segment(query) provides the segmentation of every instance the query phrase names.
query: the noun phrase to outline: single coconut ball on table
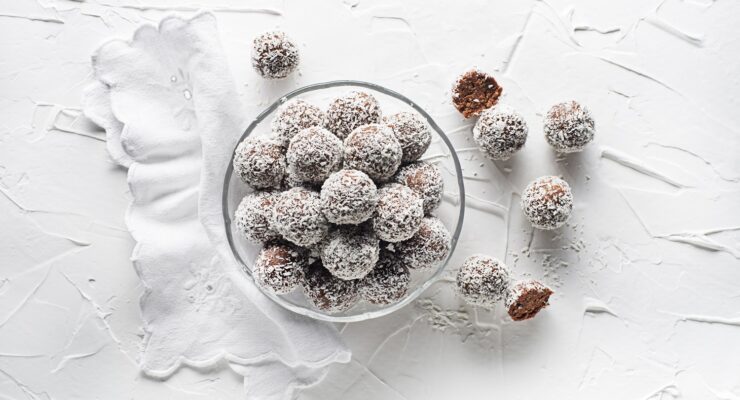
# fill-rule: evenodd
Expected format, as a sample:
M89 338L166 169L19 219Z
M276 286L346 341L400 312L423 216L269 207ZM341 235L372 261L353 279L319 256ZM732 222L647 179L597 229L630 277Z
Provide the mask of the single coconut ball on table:
M383 121L392 130L400 144L402 149L402 163L408 163L418 160L427 150L431 142L431 130L427 123L418 114L410 112L401 112L384 117Z
M510 282L509 271L507 267L498 260L492 257L483 255L474 255L467 258L458 272L456 281L458 293L469 303L475 305L490 307L505 298Z
M530 319L534 317L543 309L549 305L549 299L553 292L550 288L535 280L528 280L524 281L520 281L511 286L508 291L505 304L509 315L513 320L518 321Z
M344 168L360 170L376 181L381 182L386 181L394 175L401 163L402 151L400 144L390 128L385 125L375 124L361 126L355 130L345 139Z
M584 106L575 101L569 101L554 105L547 113L544 120L544 132L546 140L557 152L564 153L569 153L581 151L589 143L593 140L595 132L595 122L589 110Z
M279 188L286 172L287 163L282 147L278 141L264 138L248 137L237 146L233 162L233 167L236 172L245 183L257 189Z
M477 69L473 69L464 73L458 78L453 86L452 93L452 101L457 110L466 118L480 115L483 110L493 107L497 102L503 90L494 77Z
M323 212L329 222L337 224L358 224L367 220L373 215L377 201L377 189L375 184L369 176L361 171L350 169L344 169L330 175L328 179L322 184L320 195Z
M238 231L242 237L253 243L263 243L280 238L279 233L273 228L271 220L274 206L279 196L277 192L259 191L246 195L239 204L235 213L235 223Z
M322 211L320 198L318 192L302 187L296 187L280 193L274 207L272 223L274 227L284 238L297 245L306 247L318 243L328 234L329 224Z
M289 144L291 139L300 132L305 129L322 125L325 118L325 114L320 108L301 99L292 99L279 107L274 118L271 123L271 129L273 134L286 148Z
M345 139L349 134L357 128L363 125L378 123L381 121L381 110L378 101L371 94L364 92L354 91L337 98L332 101L326 111L325 127L341 139Z
M256 283L262 288L274 294L284 294L288 293L298 286L302 282L305 269L308 264L308 259L306 255L306 250L287 243L273 242L275 243L269 243L261 250L256 259L252 270L252 274Z
M425 161L418 161L401 167L393 179L393 181L409 187L422 198L424 210L425 214L429 214L437 208L441 202L444 190L444 182L440 170L436 165Z
M341 140L324 128L318 127L313 127L302 130L290 140L286 155L289 174L302 181L312 183L322 183L331 173L341 169L344 150Z
M435 217L424 217L418 230L411 238L404 241L399 242L394 245L395 251L400 262L412 269L421 269L431 267L445 260L450 252L451 242L451 235L441 220Z
M253 42L253 46L251 55L252 65L257 72L263 77L269 79L278 79L285 78L297 68L300 60L298 47L284 32L276 31L264 33L256 37Z
M363 299L370 303L380 305L392 304L399 301L404 298L408 290L410 283L410 273L408 268L397 260L396 256L391 251L381 251L378 261L374 269L359 282L360 292Z
M317 260L306 269L303 287L304 293L312 305L319 310L330 313L336 313L348 310L357 303L360 297L358 280L343 280L334 276Z
M525 189L522 195L521 202L521 207L525 215L533 226L540 229L547 230L557 229L566 223L570 216L573 208L573 196L570 187L567 182L560 178L553 176L545 176L537 179L530 183Z
M375 213L372 222L373 228L376 234L381 240L394 243L409 239L418 231L424 216L423 205L422 199L408 187L396 183L392 183L381 187L378 191L378 200Z
M379 252L379 241L375 234L368 227L360 226L344 226L331 231L321 247L321 258L323 266L336 277L346 280L360 279L373 269L378 260Z
M503 105L497 105L483 112L473 128L473 135L474 139L484 154L489 158L493 160L506 160L523 147L526 141L528 133L528 126L524 118L511 107Z

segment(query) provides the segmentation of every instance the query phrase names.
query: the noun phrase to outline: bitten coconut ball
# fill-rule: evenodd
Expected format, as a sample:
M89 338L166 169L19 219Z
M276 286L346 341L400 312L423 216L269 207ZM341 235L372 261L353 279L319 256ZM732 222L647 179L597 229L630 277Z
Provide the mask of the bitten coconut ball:
M251 57L254 69L263 77L269 79L276 79L285 78L297 68L300 59L297 45L283 32L278 31L262 33L254 39Z
M379 260L374 269L361 280L359 285L362 298L368 302L374 304L382 305L391 304L399 301L404 298L408 290L410 283L410 273L408 268L397 260L394 254L388 251L383 251L380 255Z
M384 186L378 190L378 200L375 215L372 221L373 228L377 236L382 240L389 242L398 242L409 239L416 233L420 226L424 216L423 207L423 202L419 196L409 188L400 184L392 183Z
M328 232L329 225L321 209L321 201L318 193L303 187L296 187L281 193L276 202L273 213L273 226L284 238L299 246L309 246L317 243L324 239Z
M378 260L379 252L379 240L371 230L355 226L349 226L332 230L327 239L323 244L321 250L321 259L324 267L336 277L346 280L358 279L362 278L373 269Z
M473 128L473 137L483 153L489 158L493 160L506 160L523 147L526 141L528 132L528 126L523 117L512 108L504 105L497 105L492 108L488 109L483 112Z
M323 212L329 222L337 224L358 224L370 218L374 212L377 202L377 189L375 184L368 175L358 170L344 169L329 176L322 186L320 195Z
M287 243L272 243L265 246L260 252L256 260L252 270L252 274L257 284L262 288L270 292L277 294L285 294L290 292L302 282L304 271L308 264L308 260L305 250Z
M271 123L272 132L281 143L286 147L289 145L291 139L300 132L305 129L322 125L325 117L324 112L318 107L300 99L292 99L279 107L274 118Z
M291 139L286 155L289 174L302 181L313 183L322 183L331 173L341 169L344 149L341 140L325 129L320 127L311 127L300 132Z
M341 139L345 139L349 134L357 128L363 125L378 123L381 121L381 110L378 102L371 94L364 92L353 91L332 101L327 109L326 116L325 127Z
M315 262L305 271L304 289L304 293L312 305L319 310L331 313L338 313L349 309L356 304L360 297L358 280L343 280L334 276L319 262Z
M545 230L551 230L561 227L570 217L573 207L573 196L570 187L566 181L554 176L545 176L537 179L530 183L525 189L522 195L521 202L521 206L525 215L534 227Z
M271 222L274 205L279 195L273 192L254 192L246 195L239 204L235 213L235 222L238 232L247 240L253 243L262 243L277 239L281 236L278 233L273 227Z
M262 138L247 138L238 145L236 151L233 162L234 169L243 181L254 188L258 189L279 188L286 172L287 163L281 146L278 141Z
M431 163L423 161L418 161L400 168L393 180L398 183L408 186L410 188L422 198L425 214L429 214L437 208L441 202L444 190L444 184L443 179L438 167Z
M384 123L390 127L400 144L402 149L402 163L408 163L418 160L427 150L431 142L431 130L427 123L418 114L410 112L400 112L384 118Z
M569 153L581 151L587 144L593 140L595 132L595 122L589 110L585 107L575 101L570 101L554 105L547 113L544 120L544 131L546 140L557 152L564 153Z
M538 281L532 280L518 282L510 287L508 291L505 304L509 315L513 320L518 321L530 319L536 316L537 313L549 305L549 299L553 291Z
M345 168L354 169L364 172L374 180L379 181L385 181L394 175L401 163L402 155L402 148L392 131L388 126L377 124L363 125L355 130L344 140L345 151L344 158Z
M418 230L410 239L396 243L394 247L397 255L400 262L412 269L421 269L431 267L445 260L450 252L451 240L451 235L441 220L435 217L424 217Z
M493 76L479 70L473 69L465 73L458 78L453 87L452 94L453 104L462 115L466 118L480 115L482 111L494 106L497 102L503 90Z
M510 282L509 271L507 267L497 259L483 255L474 255L467 258L458 272L457 277L457 289L461 296L470 304L489 307L505 298Z

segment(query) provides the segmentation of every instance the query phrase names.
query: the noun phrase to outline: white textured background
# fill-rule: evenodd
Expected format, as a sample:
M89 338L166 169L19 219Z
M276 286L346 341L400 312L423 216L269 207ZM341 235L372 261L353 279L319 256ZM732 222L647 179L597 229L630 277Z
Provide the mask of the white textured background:
M541 278L556 290L551 307L532 321L512 324L499 309L492 312L465 307L452 294L449 280L438 283L422 300L387 318L340 327L355 356L351 364L334 367L322 384L303 392L304 399L431 399L468 398L675 399L740 399L740 70L740 2L735 0L523 1L250 1L222 0L208 3L218 17L223 41L249 115L254 115L284 92L309 83L342 78L374 81L403 93L427 108L454 140L465 163L470 206L457 258L480 250L505 259L517 275ZM142 290L128 259L133 246L122 220L129 200L124 172L108 160L102 134L79 117L80 95L90 73L90 53L108 36L128 37L138 24L157 21L168 12L192 13L206 4L189 1L137 0L0 0L0 399L241 399L241 377L224 367L211 371L182 370L165 383L141 377L136 366L142 333L137 300ZM491 164L471 148L470 121L462 121L449 103L449 88L456 75L474 64L492 72L504 85L505 101L517 107L530 122L530 138L524 150L507 163ZM517 192L530 180L542 174L561 174L573 185L577 205L571 223L556 234L532 232L520 215ZM556 158L541 136L541 116L552 103L576 97L593 109L598 129L595 143L582 154ZM261 81L248 65L249 41L256 33L277 27L286 30L302 45L302 73L279 83ZM278 15L248 12L244 7L276 10Z

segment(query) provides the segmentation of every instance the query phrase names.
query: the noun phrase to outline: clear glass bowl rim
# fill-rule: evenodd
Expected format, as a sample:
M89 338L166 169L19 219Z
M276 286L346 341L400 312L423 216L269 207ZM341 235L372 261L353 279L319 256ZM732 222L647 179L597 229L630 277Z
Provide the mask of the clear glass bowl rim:
M452 233L450 251L444 262L437 265L436 270L428 279L399 302L391 304L381 309L370 311L360 314L345 316L337 316L323 313L319 311L294 305L276 295L263 290L258 287L260 291L277 304L288 310L314 319L332 322L354 322L367 320L387 315L398 310L413 301L435 282L447 266L455 250L463 226L465 210L465 191L461 165L453 145L447 136L427 112L410 99L399 93L379 85L363 81L349 80L337 80L307 85L292 91L281 97L260 113L249 125L236 143L240 143L251 134L254 129L268 116L286 101L303 94L318 90L344 86L364 87L394 98L405 103L421 114L447 147L454 164L458 188L459 209L457 225ZM245 274L252 280L251 271L235 247L234 239L231 230L232 219L228 209L228 196L231 178L233 174L233 160L236 150L235 145L225 173L222 197L222 210L224 221L224 227L231 253Z

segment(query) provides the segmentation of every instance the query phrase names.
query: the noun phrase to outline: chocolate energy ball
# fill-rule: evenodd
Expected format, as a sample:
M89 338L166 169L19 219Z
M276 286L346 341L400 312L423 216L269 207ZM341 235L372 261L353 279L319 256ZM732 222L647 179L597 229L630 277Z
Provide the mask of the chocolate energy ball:
M379 252L379 240L372 231L363 227L350 226L332 230L321 249L321 259L324 267L332 273L335 277L346 280L360 279L373 269L378 260Z
M254 188L258 189L279 188L286 172L286 160L279 142L271 139L248 137L238 145L236 151L233 162L234 169L243 181Z
M452 94L452 101L457 110L466 118L479 115L482 111L495 105L502 93L502 88L492 76L481 71L474 69L465 73L458 78L453 87Z
M375 183L364 173L357 170L345 169L334 173L325 181L321 189L320 195L323 212L329 222L337 224L358 224L365 221L371 217L375 210L377 202L377 189Z
M548 301L553 292L550 288L535 280L529 280L525 281L520 281L510 287L508 291L505 304L509 315L513 320L518 321L530 319L536 316L538 312L549 305Z
M553 176L543 176L530 183L525 189L522 195L521 202L521 207L525 215L534 227L545 230L551 230L561 227L570 217L573 207L573 196L570 187L567 182L560 178Z
M461 296L470 304L489 307L502 300L506 295L510 282L509 271L507 267L497 259L483 255L474 255L467 258L458 272L457 277L457 289Z
M581 151L587 144L593 140L595 132L595 122L589 110L585 107L575 101L570 101L557 104L552 107L545 116L544 125L544 131L546 140L557 152L564 153L569 153Z
M330 313L338 313L349 309L356 304L360 297L358 280L343 280L333 276L320 262L314 262L305 272L304 287L304 293L310 302L317 309Z
M408 186L423 199L424 213L428 214L435 210L440 204L442 199L444 188L444 184L443 179L438 167L431 163L423 161L418 161L411 164L401 167L392 181Z
M473 128L473 135L474 139L484 154L489 158L493 160L506 160L523 147L526 141L528 132L528 126L523 117L512 108L504 105L497 105L483 112Z
M235 213L235 223L238 231L244 238L253 243L263 243L280 238L279 234L272 226L271 222L274 205L279 195L272 192L255 192L246 195L239 204Z
M313 127L302 130L291 139L286 155L289 174L302 181L313 183L322 183L331 173L341 169L344 150L342 143L335 135L321 127Z
M377 124L363 125L355 130L344 140L345 151L344 158L346 168L359 170L364 172L374 180L383 182L394 175L401 163L402 155L402 148L392 131L388 126Z
M254 39L251 57L254 69L263 77L269 79L278 79L286 77L297 68L300 59L297 45L283 32L278 31L262 33Z
M300 99L292 99L279 107L274 118L271 123L272 132L286 148L289 144L291 139L301 131L305 129L322 125L325 117L324 112L318 107Z
M424 215L423 208L423 202L419 196L408 187L395 183L391 183L384 186L378 190L378 200L374 217L372 221L373 228L378 238L385 241L394 243L409 239L416 233L420 226Z
M409 239L399 242L395 244L395 250L400 262L412 269L421 269L433 266L445 260L449 254L451 243L451 235L443 223L437 217L425 217L422 221L418 231Z
M381 121L381 110L378 102L371 94L364 92L353 91L332 101L329 106L326 113L325 127L341 139L345 139L349 134L357 128L363 125L378 123Z
M361 280L359 285L362 298L368 302L374 304L382 305L395 303L403 299L408 290L410 282L410 273L408 268L396 259L393 253L386 251L382 251L379 256L379 260L374 269Z
M324 239L328 232L329 225L321 209L321 201L318 193L303 187L296 187L280 193L275 205L272 222L275 229L286 239L299 246L309 246L317 243Z
M402 162L405 163L416 161L426 152L431 142L431 130L427 123L418 114L410 112L400 112L384 118L384 123L390 127L401 145L402 151Z
M260 252L256 260L252 270L252 274L256 283L262 288L270 292L277 294L285 294L290 292L302 282L304 271L307 265L308 260L304 250L290 244L284 243L272 243L265 246Z

